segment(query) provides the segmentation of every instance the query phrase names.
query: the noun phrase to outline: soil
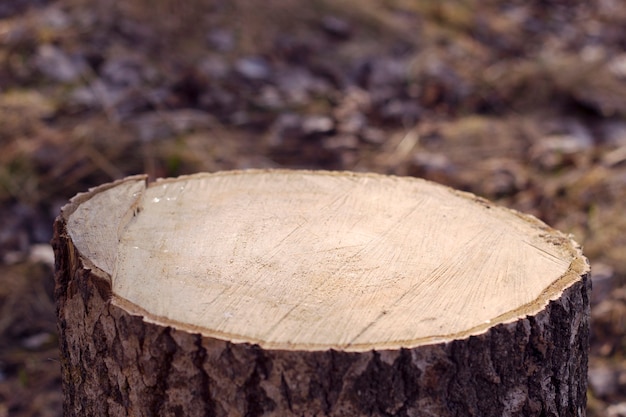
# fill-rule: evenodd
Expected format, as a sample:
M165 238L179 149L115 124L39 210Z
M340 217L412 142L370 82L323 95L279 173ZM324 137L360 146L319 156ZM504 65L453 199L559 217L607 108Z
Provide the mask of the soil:
M61 395L52 282L53 260L49 243L53 219L71 196L87 188L132 174L147 173L151 179L204 171L255 168L299 168L362 171L422 177L475 193L503 205L535 215L556 228L574 235L591 261L594 286L588 405L589 416L626 416L626 100L626 4L613 0L449 1L364 0L318 1L272 0L260 6L251 0L221 1L2 0L0 12L0 416L61 416Z

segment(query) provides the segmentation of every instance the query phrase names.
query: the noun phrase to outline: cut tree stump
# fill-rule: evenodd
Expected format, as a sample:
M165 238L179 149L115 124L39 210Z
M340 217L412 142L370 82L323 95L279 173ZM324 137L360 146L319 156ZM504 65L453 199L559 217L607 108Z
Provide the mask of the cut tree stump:
M188 176L149 183L139 175L93 189L70 200L55 223L56 282L65 416L585 416L589 325L589 266L577 243L531 216L493 205L484 199L419 179L366 174L276 170L272 171L238 171Z

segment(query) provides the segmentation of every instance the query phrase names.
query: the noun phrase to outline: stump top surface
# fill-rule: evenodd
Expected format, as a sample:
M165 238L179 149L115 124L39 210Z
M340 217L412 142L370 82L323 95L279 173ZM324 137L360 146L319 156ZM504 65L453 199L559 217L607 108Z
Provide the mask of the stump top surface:
M363 174L279 170L275 171L238 171L188 176L145 184L145 178L135 177L94 189L74 199L64 211L69 235L82 256L112 279L113 303L149 321L236 342L257 343L266 348L318 350L331 348L356 351L416 346L480 334L495 325L537 313L589 270L585 259L574 241L533 218L492 204L478 197L419 179Z

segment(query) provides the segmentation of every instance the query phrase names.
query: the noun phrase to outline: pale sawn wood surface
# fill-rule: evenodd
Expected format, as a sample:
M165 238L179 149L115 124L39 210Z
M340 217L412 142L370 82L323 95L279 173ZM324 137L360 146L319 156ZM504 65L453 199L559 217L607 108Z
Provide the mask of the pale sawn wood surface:
M86 198L75 198L65 212L68 232L78 251L112 281L112 303L147 321L234 342L258 343L263 348L283 349L364 351L373 349L411 347L462 338L537 313L589 270L578 246L571 239L534 218L492 204L480 198L419 179L365 174L275 170L271 171L242 171L193 175L146 184L144 177L132 177L104 188Z

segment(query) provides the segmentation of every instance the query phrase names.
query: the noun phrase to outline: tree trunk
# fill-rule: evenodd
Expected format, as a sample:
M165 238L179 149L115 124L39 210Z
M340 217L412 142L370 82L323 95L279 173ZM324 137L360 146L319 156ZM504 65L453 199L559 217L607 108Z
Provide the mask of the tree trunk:
M589 323L589 266L576 242L532 217L502 208L480 198L419 179L362 174L278 170L201 174L149 183L137 176L95 188L72 199L55 223L56 289L62 360L65 416L585 416Z

